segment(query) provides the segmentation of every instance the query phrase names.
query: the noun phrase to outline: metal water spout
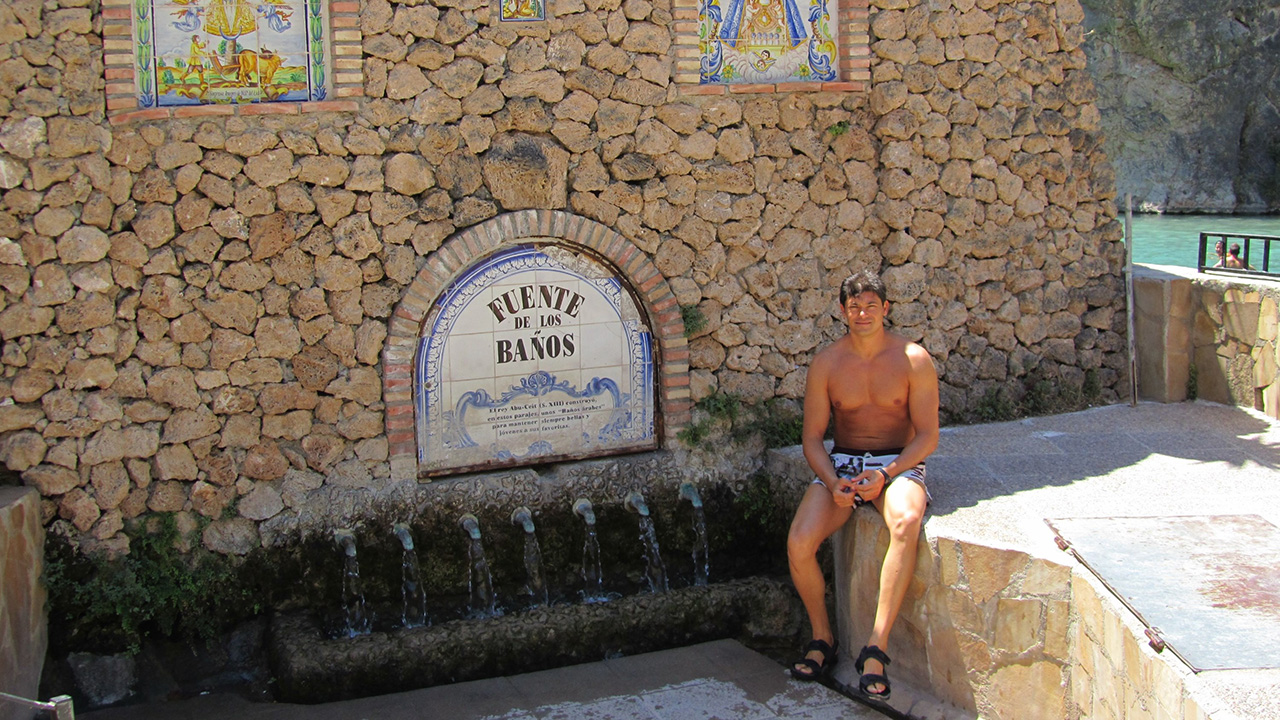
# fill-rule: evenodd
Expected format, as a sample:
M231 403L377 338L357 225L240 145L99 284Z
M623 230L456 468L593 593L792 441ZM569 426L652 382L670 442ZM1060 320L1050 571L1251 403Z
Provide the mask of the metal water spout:
M343 591L343 603L347 637L353 637L369 633L371 629L371 621L367 610L360 577L355 535L351 529L343 528L334 531L334 540L344 554Z
M709 582L709 543L702 501L693 482L682 482L679 488L679 498L689 500L692 507L693 519L694 541L692 555L695 572L694 585L699 586L706 586Z
M577 498L573 505L573 509L576 514L582 517L587 525L594 527L596 520L591 502L585 498Z
M525 534L524 559L528 581L527 589L535 605L549 605L549 596L543 572L541 551L536 535L531 511L526 506L520 506L513 511L510 519L513 524L522 526Z
M582 596L586 603L602 602L608 599L603 590L600 550L596 532L596 517L590 501L583 497L575 499L573 506L574 513L583 518L585 526L585 535L582 574L584 585Z
M357 553L354 533L349 529L339 529L334 531L334 540L343 550L347 557L356 557Z
M512 512L511 519L512 524L516 524L521 525L526 534L531 534L535 532L535 528L530 510L526 507L522 506L517 508Z
M646 574L650 587L650 591L655 593L666 592L669 588L664 564L662 560L653 520L643 497L639 491L631 491L625 497L624 504L627 509L637 514L641 541L643 545L646 562Z
M484 552L478 520L474 514L468 513L459 518L459 524L469 537L468 551L470 562L468 581L471 599L470 612L473 617L480 618L495 617L499 614L496 607L496 597L493 591L491 572Z
M469 513L462 516L459 520L460 525L472 540L481 540L481 535L479 527L479 522L475 515Z
M404 550L409 551L414 550L414 542L407 523L395 523L393 526L393 532L402 544Z
M429 622L426 611L426 596L421 577L421 571L411 532L407 523L400 522L392 525L393 534L401 541L403 549L401 568L402 572L402 609L401 622L403 627L409 628L426 626Z
M643 517L649 517L650 513L643 497L639 491L632 491L627 494L624 500L625 507Z
M683 482L679 487L679 498L689 500L694 508L702 508L702 501L696 487L690 482Z

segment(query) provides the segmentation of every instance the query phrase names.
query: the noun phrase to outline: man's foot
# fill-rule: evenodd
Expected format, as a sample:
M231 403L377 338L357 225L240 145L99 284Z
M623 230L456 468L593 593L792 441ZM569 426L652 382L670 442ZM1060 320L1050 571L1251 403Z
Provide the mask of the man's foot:
M791 669L791 674L795 679L805 681L814 681L828 674L838 661L838 640L833 644L829 644L824 640L814 639L805 647L806 655L794 663Z
M875 645L870 645L863 648L855 662L855 669L860 674L859 689L867 697L879 700L887 700L890 696L890 683L885 670L891 661L888 655ZM878 673L875 667L868 668L867 663L879 664Z

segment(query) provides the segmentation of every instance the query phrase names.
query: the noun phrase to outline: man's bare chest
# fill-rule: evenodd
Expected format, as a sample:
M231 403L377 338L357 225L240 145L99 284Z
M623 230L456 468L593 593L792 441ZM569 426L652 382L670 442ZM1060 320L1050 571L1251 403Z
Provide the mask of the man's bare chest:
M828 384L828 395L833 409L839 412L850 412L865 408L877 408L882 409L905 408L909 390L906 373L872 372L865 372L836 374L831 377Z

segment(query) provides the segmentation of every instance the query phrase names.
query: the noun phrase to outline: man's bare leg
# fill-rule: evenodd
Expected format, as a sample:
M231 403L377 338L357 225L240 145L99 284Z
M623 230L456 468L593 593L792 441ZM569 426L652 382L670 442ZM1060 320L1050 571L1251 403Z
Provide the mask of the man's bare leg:
M927 504L927 496L922 486L915 482L904 478L891 484L876 502L890 531L890 543L882 567L876 614L871 635L867 643L886 651L890 631L894 625L914 572L920 528ZM884 674L883 664L870 658L864 665L864 673ZM883 691L882 685L875 684L868 688L873 693Z
M825 601L826 585L816 555L821 543L847 521L853 508L836 506L829 490L823 484L810 484L792 522L788 538L788 555L791 577L808 615L814 638L834 645L835 637L831 627ZM821 658L821 653L813 652L806 656L826 664L833 658Z

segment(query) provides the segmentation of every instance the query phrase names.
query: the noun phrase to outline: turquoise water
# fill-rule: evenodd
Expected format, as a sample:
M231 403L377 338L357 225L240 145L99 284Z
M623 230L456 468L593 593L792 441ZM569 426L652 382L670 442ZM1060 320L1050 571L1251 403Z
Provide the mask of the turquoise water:
M1200 232L1217 232L1280 236L1280 216L1181 215L1143 214L1134 213L1132 226L1134 262L1138 263L1170 265L1193 268L1197 266ZM1208 253L1212 258L1212 246Z

